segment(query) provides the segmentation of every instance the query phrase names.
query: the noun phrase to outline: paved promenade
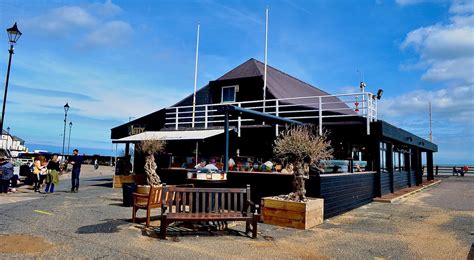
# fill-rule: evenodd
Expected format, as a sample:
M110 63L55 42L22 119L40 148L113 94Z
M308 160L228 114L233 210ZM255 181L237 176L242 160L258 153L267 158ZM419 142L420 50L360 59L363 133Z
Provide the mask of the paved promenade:
M142 224L130 224L131 208L121 207L122 189L111 189L112 168L102 166L97 172L88 166L84 166L79 193L69 193L69 176L63 176L55 194L36 194L23 187L19 193L0 196L0 258L21 257L46 257L119 258L171 258L175 259L206 258L269 258L290 259L299 258L322 259L372 259L376 258L409 259L465 259L474 240L474 177L452 177L444 179L440 184L413 195L394 204L372 203L340 216L328 220L323 224L308 231L304 231L259 224L260 233L256 241L242 235L243 225L239 224L232 227L233 232L214 232L212 236L207 232L192 233L184 232L166 241L158 240L154 229L144 229ZM152 223L158 226L159 220Z

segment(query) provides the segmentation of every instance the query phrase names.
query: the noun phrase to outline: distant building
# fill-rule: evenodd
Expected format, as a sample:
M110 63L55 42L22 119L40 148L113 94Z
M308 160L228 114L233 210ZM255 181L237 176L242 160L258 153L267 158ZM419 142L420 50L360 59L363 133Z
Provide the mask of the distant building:
M0 148L9 150L11 153L13 157L17 157L18 154L22 152L27 152L28 150L26 146L25 145L25 140L17 136L13 136L7 132L8 131L3 130L0 144Z

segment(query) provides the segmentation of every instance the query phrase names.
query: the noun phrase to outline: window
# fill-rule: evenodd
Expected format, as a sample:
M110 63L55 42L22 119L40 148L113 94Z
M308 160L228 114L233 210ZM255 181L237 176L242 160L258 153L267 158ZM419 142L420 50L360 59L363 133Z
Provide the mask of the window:
M227 102L235 102L236 100L236 86L228 86L226 87L222 87L222 92L221 101L222 103Z
M400 157L400 153L396 151L394 151L393 154L393 170L396 171L400 171L400 163L399 159Z
M387 147L386 143L380 143L380 168L381 172L388 172L387 169L386 161L387 153Z

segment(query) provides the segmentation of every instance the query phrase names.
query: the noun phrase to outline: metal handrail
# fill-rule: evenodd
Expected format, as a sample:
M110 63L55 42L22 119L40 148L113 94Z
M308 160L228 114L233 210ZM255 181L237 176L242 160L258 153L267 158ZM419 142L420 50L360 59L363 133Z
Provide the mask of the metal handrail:
M348 117L353 115L342 114L338 115L323 115L323 113L328 111L335 112L347 111L351 110L356 112L356 115L366 118L367 130L367 134L370 134L370 122L377 121L377 101L372 93L368 92L354 93L318 96L295 97L263 100L256 100L237 102L231 102L208 104L203 104L194 106L176 106L166 108L165 115L165 126L173 126L177 130L181 127L189 128L189 126L194 127L194 124L204 125L204 128L209 128L209 124L225 122L220 120L224 115L215 113L218 112L217 107L225 105L232 105L254 110L261 111L265 109L266 113L278 116L286 114L292 114L311 113L315 115L289 116L285 118L294 119L318 119L320 127L324 118ZM237 129L240 137L240 129L243 122L255 121L256 120L243 118L240 115L237 119L230 120L230 122L237 122ZM351 97L356 99L351 100L329 101L324 103L324 99L332 97L343 98ZM300 100L310 100L317 99L313 102L308 102L288 104L281 104L282 102ZM325 109L325 106L339 103L348 106L339 108ZM308 107L309 105L313 109L303 109L300 107ZM278 134L278 124L276 127L276 134ZM322 126L319 131L322 133ZM285 107L285 111L280 109ZM292 109L292 107L297 108L301 109ZM358 103L356 107L355 102Z

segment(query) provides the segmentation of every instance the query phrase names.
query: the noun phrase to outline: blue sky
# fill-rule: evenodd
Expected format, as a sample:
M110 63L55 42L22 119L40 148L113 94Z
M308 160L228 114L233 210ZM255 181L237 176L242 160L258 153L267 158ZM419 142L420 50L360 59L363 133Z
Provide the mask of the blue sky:
M20 136L32 146L59 150L62 144L63 118L63 105L68 101L70 105L69 118L73 123L71 147L81 147L84 152L111 153L110 128L174 103L192 92L193 85L196 26L200 21L201 33L198 86L202 86L252 57L263 60L265 20L265 5L269 4L269 64L298 78L331 93L351 92L356 89L359 81L357 70L361 71L369 90L384 89L384 95L379 105L379 114L382 119L426 138L428 134L428 101L433 104L433 136L441 151L434 156L437 163L474 163L474 1L412 0L322 1L209 1L53 1L28 1L0 0L0 28L9 28L16 20L23 35L16 47L12 68L5 123L13 134ZM8 57L8 43L5 33L3 57L0 61L0 75L5 75Z

